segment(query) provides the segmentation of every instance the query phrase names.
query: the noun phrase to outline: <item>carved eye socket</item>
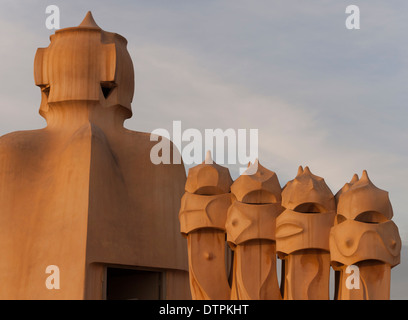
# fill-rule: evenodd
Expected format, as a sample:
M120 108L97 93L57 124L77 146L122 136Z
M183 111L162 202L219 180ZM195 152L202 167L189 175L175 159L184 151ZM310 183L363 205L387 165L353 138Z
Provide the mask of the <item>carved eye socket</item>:
M346 221L346 217L342 216L344 215L338 214L335 216L335 224L339 224L345 221Z
M45 94L47 98L49 97L50 89L50 85L43 85L45 86L41 86L41 91Z
M108 81L104 82L101 82L101 89L105 99L107 99L113 90L117 85L112 81Z
M326 211L324 207L322 205L315 203L305 203L298 205L294 210L294 211L302 213L322 213Z
M381 223L387 221L387 219L384 215L379 212L371 211L366 211L368 212L364 212L358 215L355 219L357 221L368 223Z

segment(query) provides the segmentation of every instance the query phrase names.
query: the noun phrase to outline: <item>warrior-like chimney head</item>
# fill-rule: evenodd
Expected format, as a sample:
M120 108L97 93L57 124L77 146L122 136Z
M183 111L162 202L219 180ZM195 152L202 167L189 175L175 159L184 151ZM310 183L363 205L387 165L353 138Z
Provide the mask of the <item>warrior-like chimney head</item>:
M49 107L57 103L68 101L85 101L98 103L102 107L122 106L127 109L127 119L132 115L131 106L134 90L134 73L132 61L126 47L128 40L117 34L104 31L96 24L90 11L88 12L82 23L77 27L66 28L58 30L50 37L51 43L47 48L39 48L35 56L34 71L35 84L41 88L42 94L42 100L40 108L40 114L45 117Z

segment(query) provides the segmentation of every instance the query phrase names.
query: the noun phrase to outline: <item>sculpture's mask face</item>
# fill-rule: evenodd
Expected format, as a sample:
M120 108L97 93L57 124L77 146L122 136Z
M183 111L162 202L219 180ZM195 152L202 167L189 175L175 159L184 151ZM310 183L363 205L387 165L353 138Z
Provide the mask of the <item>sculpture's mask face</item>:
M337 201L337 215L336 222L339 223L347 219L359 221L367 223L380 223L392 219L393 215L393 211L389 197L388 192L380 189L375 186L368 177L367 173L365 170L360 179L353 177L352 181L344 186L336 195Z
M245 173L236 180L231 187L231 192L233 193L237 200L243 203L254 204L269 204L273 203L277 204L277 208L281 211L281 187L276 173L267 169L261 165L257 158L254 163L249 165Z
M282 206L290 210L300 213L335 213L336 207L334 196L324 180L324 179L311 173L307 166L304 170L301 166L295 179L287 183L282 192Z
M277 218L276 228L277 250L280 257L283 258L288 254L305 249L319 249L329 251L329 236L335 215L335 201L334 196L331 191L322 178L312 174L307 166L304 170L301 166L295 179L287 183L282 192L282 205L285 209L281 215Z
M50 38L52 43L46 48L39 48L36 54L34 68L35 84L42 89L42 98L40 113L44 116L53 103L69 101L86 101L99 103L102 107L121 106L128 110L127 118L131 116L131 103L134 91L134 74L132 61L126 47L127 43L126 39L117 34L104 31L97 26L89 12L80 26L58 30Z
M360 179L355 174L349 184L347 182L342 189L336 194L337 204L337 214L334 226L331 231L330 249L332 264L335 268L339 268L345 265L355 264L362 261L380 261L394 266L400 263L400 259L401 241L397 227L393 221L391 221L393 214L391 203L387 192L376 187L369 178L366 171L364 171Z

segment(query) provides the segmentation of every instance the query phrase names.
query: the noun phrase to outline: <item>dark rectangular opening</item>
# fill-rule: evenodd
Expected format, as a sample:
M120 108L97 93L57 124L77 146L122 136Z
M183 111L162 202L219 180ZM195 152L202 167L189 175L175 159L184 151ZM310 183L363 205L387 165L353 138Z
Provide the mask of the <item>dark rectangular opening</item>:
M107 267L106 278L106 300L159 300L164 299L163 286L163 272L133 269L117 268Z

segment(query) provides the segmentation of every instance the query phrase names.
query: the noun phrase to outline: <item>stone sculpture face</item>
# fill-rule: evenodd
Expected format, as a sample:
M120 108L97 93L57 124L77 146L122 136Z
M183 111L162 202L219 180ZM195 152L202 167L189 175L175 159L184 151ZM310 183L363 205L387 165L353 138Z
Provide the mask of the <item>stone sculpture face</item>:
M325 183L324 179L311 173L307 166L304 170L301 166L295 179L287 183L282 192L282 206L288 209L301 213L316 213L335 212L335 203L333 194Z
M369 178L366 171L364 171L360 179L355 175L352 180L343 187L336 195L337 201L337 214L334 227L331 233L331 246L332 264L337 266L344 264L349 265L368 260L376 260L394 266L400 263L400 258L401 242L397 226L391 220L393 216L393 212L390 200L387 192L376 187Z
M394 222L390 220L385 222L377 223L366 223L349 219L335 226L331 233L331 257L333 265L338 266L343 264L350 265L363 261L370 260L380 261L394 266L400 263L401 239L400 240L398 229Z
M357 180L353 177L352 181L348 183L340 190L336 196L338 204L337 207L337 222L348 219L369 223L378 223L393 219L393 209L387 192L376 187L369 179L366 171L364 171L361 177L361 179Z
M127 109L127 118L131 117L131 105L134 89L134 73L132 61L126 48L127 40L118 34L104 31L93 20L92 15L89 13L78 27L67 28L58 30L50 37L51 43L47 48L39 48L36 54L34 66L34 72L35 84L42 89L42 100L39 114L45 116L51 106L71 101L85 101L98 104L103 107L120 106Z
M276 234L278 241L278 249L288 254L301 249L311 248L329 250L328 243L330 228L333 223L335 212L335 201L332 193L322 178L312 174L307 166L304 170L300 167L296 178L288 183L284 188L282 192L282 205L286 210L280 215L277 224ZM320 233L315 231L320 229Z
M257 159L253 164L249 165L247 170L250 174L241 175L234 183L231 187L231 191L240 202L251 204L264 204L275 203L280 205L281 201L281 189L279 181L275 172L273 172L263 167Z

